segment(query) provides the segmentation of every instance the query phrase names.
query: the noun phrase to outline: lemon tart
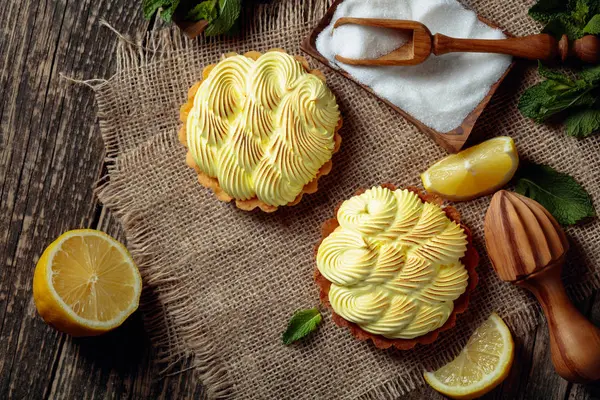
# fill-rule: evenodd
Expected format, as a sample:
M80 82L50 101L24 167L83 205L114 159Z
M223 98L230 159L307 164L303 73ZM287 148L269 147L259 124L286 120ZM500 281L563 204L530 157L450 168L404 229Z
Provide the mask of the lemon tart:
M297 204L305 193L315 193L319 176L328 174L332 168L331 157L339 149L341 138L338 132L342 122L335 96L326 85L324 76L319 70L310 70L307 61L301 57L294 57L277 48L266 53L250 52L241 55L233 53L225 55L219 63L206 67L203 71L203 79L189 90L187 102L182 106L180 115L183 125L179 133L179 139L187 148L186 163L197 171L199 183L213 190L219 200L235 202L239 209L251 210L257 207L267 212L273 212L280 206Z
M348 327L356 338L363 340L371 339L378 348L410 349L418 343L425 344L433 342L440 332L455 325L457 315L467 308L470 293L476 285L478 279L475 270L479 257L471 242L470 230L461 224L458 212L453 207L442 207L438 197L420 193L417 188L398 189L393 185L387 184L363 191L341 204L336 212L337 218L327 220L323 225L321 242L317 246L315 280L320 288L321 301L333 311L333 318L337 325Z

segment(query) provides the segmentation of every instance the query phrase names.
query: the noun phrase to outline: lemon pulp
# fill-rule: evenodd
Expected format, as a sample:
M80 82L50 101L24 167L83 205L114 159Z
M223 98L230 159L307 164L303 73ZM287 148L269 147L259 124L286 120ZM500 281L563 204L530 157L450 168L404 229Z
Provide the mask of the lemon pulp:
M475 330L465 347L455 359L433 372L425 372L424 377L428 384L438 391L449 397L457 399L471 399L481 396L490 391L504 380L508 374L513 361L514 353L514 344L509 329L498 315L494 313Z
M469 200L492 192L503 186L514 176L519 162L517 150L513 139L509 137L497 137L484 142L455 154L447 156L433 165L420 176L426 190L452 200Z
M141 277L126 248L114 239L100 231L90 230L74 230L63 234L45 250L36 267L34 278L34 299L39 313L45 321L60 330L75 336L83 336L99 334L117 327L138 307L141 290Z

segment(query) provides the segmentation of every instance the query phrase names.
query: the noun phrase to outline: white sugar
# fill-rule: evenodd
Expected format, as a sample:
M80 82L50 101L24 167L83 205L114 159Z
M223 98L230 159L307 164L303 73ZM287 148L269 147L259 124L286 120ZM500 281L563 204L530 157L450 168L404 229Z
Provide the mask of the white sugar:
M341 26L333 31L333 23L341 17L380 18L415 20L424 23L432 32L462 38L501 39L505 37L501 31L490 27L479 21L475 13L466 9L455 0L345 0L338 7L329 26L318 36L316 44L319 52L329 60L332 65L348 72L358 81L370 87L379 95L415 117L429 127L442 132L448 132L458 127L466 117L483 99L491 87L502 75L511 63L511 57L502 55L467 53L457 53L431 57L421 65L396 67L375 67L351 66L335 61L335 54L350 58L375 58L388 53L404 44L407 38L401 33L379 28L368 28L355 25Z
M406 43L407 39L406 34L394 30L371 27L361 27L357 25L345 25L335 29L332 40L334 49L339 49L338 54L344 57L358 59L363 59L376 58L384 55L396 49Z

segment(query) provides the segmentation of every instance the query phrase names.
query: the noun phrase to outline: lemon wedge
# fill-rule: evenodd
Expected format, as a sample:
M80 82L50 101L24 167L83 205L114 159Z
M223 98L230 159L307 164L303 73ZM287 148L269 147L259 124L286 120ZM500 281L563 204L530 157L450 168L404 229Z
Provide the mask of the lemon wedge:
M74 336L94 336L111 330L122 324L128 316L138 308L142 285L141 276L128 251L123 245L105 233L95 230L86 229L67 231L46 248L36 265L33 282L33 295L37 310L46 323L61 331Z
M504 136L491 139L452 155L447 156L433 165L421 175L422 182L427 191L455 201L461 201L468 200L491 193L508 183L515 173L519 163L518 153L513 138Z
M475 330L465 347L455 359L434 372L425 372L424 377L428 384L437 391L453 399L473 399L481 396L490 391L502 382L508 376L514 357L514 343L509 329L500 317L493 312L490 317Z

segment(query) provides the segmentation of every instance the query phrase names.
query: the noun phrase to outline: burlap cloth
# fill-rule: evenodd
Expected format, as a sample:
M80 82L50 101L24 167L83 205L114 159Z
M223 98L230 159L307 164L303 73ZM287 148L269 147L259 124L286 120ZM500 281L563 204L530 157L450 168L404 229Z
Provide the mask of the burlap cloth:
M481 278L467 313L459 316L456 328L442 334L435 344L406 351L380 351L371 344L355 340L347 330L334 326L326 309L320 330L305 342L284 347L280 338L293 311L318 305L318 292L313 280L313 247L319 239L321 222L332 216L335 205L358 190L388 181L403 186L420 184L418 175L446 152L399 115L354 84L313 60L311 65L322 69L337 97L344 119L342 150L333 157L333 172L320 180L318 193L305 196L298 206L282 208L274 214L240 211L232 204L220 202L196 181L196 175L184 162L186 150L177 140L179 106L185 101L188 88L201 78L202 66L218 61L221 53L282 48L293 54L300 54L299 44L325 12L326 0L291 0L254 8L246 18L241 39L187 41L175 30L153 30L141 45L122 39L117 49L118 73L109 80L96 86L100 126L107 148L108 175L98 189L99 197L123 222L129 247L143 275L147 327L165 365L178 366L177 361L189 357L211 396L262 399L323 399L394 398L422 384L422 369L437 367L454 356L477 325L495 310L519 336L539 321L539 310L532 297L523 290L498 280L487 260L483 243L483 220L490 196L457 205L465 223L472 228L476 245L483 257L478 271ZM511 73L479 121L473 134L480 139L500 135L513 136L522 157L548 164L575 177L590 192L596 204L600 204L600 136L579 140L565 136L562 128L535 124L519 115L516 106L520 93L538 79L533 64L522 64ZM573 248L564 274L572 295L581 298L600 285L598 276L600 261L600 221L595 221L567 229ZM538 32L540 27L527 17L527 10L534 0L478 0L465 4L517 36Z

